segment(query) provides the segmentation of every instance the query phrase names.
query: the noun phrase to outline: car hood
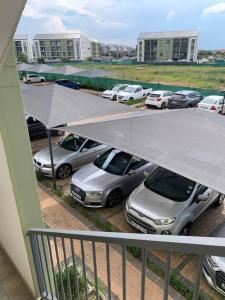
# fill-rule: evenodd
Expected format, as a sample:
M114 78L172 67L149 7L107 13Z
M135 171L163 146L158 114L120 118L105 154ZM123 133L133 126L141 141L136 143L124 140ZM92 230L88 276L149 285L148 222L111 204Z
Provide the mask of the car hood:
M113 184L113 181L117 180L120 176L114 175L107 172L97 167L92 163L83 167L74 174L71 181L74 184L87 191L104 191L108 186Z
M177 202L170 200L155 193L151 191L144 186L144 182L130 195L130 199L129 197L131 207L136 210L143 213L146 216L153 219L169 218L176 217L185 207L185 202Z
M116 91L107 90L103 92L103 95L113 95L117 93Z
M225 257L212 256L213 261L214 261L219 268L225 273Z
M56 163L60 161L60 160L73 154L75 153L71 151L69 151L63 148L58 145L53 145L52 148L53 157L54 163ZM47 147L42 150L36 153L34 157L37 160L43 164L49 164L51 163L50 156L50 152L48 147Z
M131 95L133 93L127 92L121 92L117 95L120 96L127 97Z

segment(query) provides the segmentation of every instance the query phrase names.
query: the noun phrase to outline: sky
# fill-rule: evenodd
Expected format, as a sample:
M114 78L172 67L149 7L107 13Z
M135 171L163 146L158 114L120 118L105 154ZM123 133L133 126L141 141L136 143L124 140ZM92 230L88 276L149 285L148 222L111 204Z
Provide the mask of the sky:
M37 33L60 33L69 32L75 30L81 30L87 37L96 39L102 42L108 43L110 42L134 46L136 45L138 34L142 32L168 31L179 30L198 30L200 34L199 49L225 49L225 1L205 0L104 0L28 0L19 24L17 30L18 33L25 33L29 34L31 38Z

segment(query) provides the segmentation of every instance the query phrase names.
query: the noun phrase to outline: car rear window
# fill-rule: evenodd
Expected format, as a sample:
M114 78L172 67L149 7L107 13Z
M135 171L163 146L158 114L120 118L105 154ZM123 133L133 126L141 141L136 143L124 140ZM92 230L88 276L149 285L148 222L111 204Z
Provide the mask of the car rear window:
M160 97L160 94L151 93L150 92L149 97L156 98Z
M220 100L218 99L213 98L209 97L204 98L201 102L201 103L210 104L215 104Z
M186 96L182 94L175 93L174 96L174 98L180 100L181 98L181 100L186 98Z

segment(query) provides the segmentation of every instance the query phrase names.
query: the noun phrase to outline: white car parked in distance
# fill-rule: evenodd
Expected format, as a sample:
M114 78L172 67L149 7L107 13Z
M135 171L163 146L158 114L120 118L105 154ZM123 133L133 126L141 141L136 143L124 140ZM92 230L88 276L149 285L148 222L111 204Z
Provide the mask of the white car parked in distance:
M216 112L220 114L224 114L225 112L225 108L223 108L223 104L224 98L223 96L219 96L213 95L215 96L209 96L205 97L202 101L197 104L197 107L200 109L206 110L210 112ZM223 113L222 111L223 109Z
M114 101L117 100L117 96L119 92L123 91L124 89L128 87L128 84L117 84L115 85L111 88L107 90L106 90L102 93L102 97L107 99L114 100Z
M39 76L35 74L27 74L27 75L23 77L23 81L26 83L30 84L30 83L45 82L45 77Z
M143 98L148 94L151 92L152 92L152 88L148 88L148 89L141 87L143 86L137 85L130 85L123 91L118 93L117 100L120 102L122 102L130 100L137 100Z
M155 107L163 109L167 106L168 100L168 98L172 96L174 92L162 90L157 90L155 91L154 91L148 95L145 101L145 105L148 106L157 106Z

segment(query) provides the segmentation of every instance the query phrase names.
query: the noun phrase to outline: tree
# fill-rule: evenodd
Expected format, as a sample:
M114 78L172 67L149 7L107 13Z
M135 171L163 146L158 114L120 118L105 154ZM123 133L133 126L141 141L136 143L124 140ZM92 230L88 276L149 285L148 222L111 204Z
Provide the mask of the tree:
M42 57L40 58L39 58L36 60L40 63L44 63L45 61L46 60Z
M27 63L28 58L27 55L23 54L25 53L20 53L17 55L17 59L19 62L26 63Z

